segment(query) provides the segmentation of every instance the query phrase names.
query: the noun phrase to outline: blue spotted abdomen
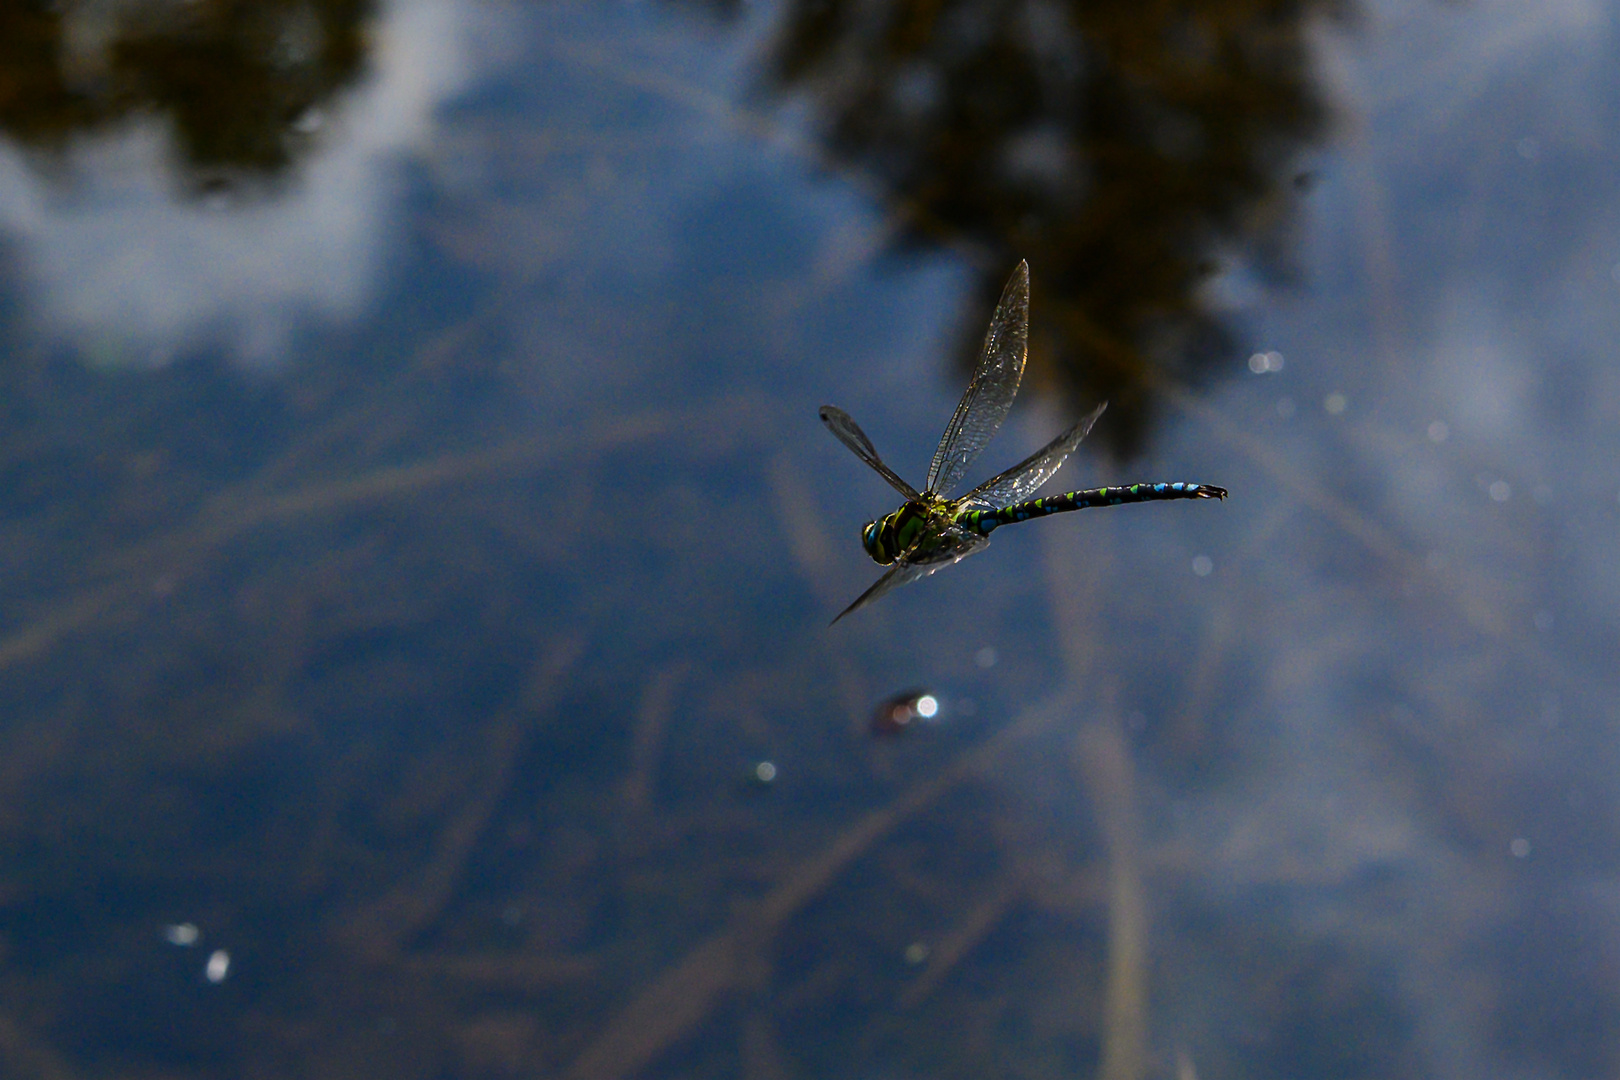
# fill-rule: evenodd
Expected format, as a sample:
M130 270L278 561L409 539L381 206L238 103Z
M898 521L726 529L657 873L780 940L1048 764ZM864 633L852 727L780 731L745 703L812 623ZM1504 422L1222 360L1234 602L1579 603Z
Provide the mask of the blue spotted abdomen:
M1176 482L1103 487L1067 493L1014 504L999 510L972 510L958 515L957 523L986 536L1000 526L1057 513L1093 507L1176 499L1224 499L1228 491L1216 486Z

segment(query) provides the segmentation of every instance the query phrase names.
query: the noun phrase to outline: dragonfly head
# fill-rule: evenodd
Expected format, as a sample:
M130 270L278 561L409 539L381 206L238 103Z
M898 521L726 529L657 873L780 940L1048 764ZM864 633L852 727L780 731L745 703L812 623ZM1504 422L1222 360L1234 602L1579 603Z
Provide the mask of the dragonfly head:
M885 521L869 521L863 526L861 536L863 545L874 561L881 565L888 565L894 561L897 553L889 549L885 542L884 535Z
M909 502L896 511L876 521L869 522L862 528L862 543L873 560L882 566L892 564L915 543L928 519L928 510L918 503Z

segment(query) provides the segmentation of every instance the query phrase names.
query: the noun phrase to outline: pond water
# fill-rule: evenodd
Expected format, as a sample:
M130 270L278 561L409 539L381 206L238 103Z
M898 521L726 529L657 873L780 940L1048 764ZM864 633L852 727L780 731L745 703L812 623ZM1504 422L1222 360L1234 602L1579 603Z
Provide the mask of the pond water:
M107 6L73 0L0 12L0 1075L23 1078L1146 1078L1595 1077L1620 1070L1620 364L1620 38L1613 4L1287 0L1163 7L1042 0L795 0L502 4L449 0ZM1220 484L1229 499L1098 508L999 530L989 550L828 625L878 575L859 534L900 497L821 428L818 406L847 409L901 476L918 485L1018 260L1031 265L1030 360L1019 399L969 481L1017 462L1104 399L1110 407L1046 492L1139 481Z

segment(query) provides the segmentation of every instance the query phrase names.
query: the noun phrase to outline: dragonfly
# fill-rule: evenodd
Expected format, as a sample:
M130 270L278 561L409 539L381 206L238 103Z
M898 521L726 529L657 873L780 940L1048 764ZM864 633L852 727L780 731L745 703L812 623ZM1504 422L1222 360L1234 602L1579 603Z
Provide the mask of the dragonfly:
M920 492L882 461L870 439L847 413L833 406L822 406L818 415L831 433L906 498L903 505L883 518L865 523L861 532L862 545L875 562L890 569L833 620L833 624L899 586L921 579L987 548L991 532L1004 525L1085 508L1174 499L1224 499L1229 492L1218 486L1177 482L1101 487L1030 499L1074 451L1106 409L1106 401L1028 458L954 499L948 496L1002 425L1016 396L1027 358L1030 271L1025 260L1014 271L993 314L974 373L939 442Z

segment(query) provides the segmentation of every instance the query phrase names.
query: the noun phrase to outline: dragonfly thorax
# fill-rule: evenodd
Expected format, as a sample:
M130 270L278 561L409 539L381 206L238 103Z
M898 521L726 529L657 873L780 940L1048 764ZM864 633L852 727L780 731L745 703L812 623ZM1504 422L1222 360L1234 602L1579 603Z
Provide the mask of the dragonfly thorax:
M880 565L890 565L914 545L930 517L929 508L914 501L908 502L892 513L876 521L869 522L862 528L862 542L871 557Z

